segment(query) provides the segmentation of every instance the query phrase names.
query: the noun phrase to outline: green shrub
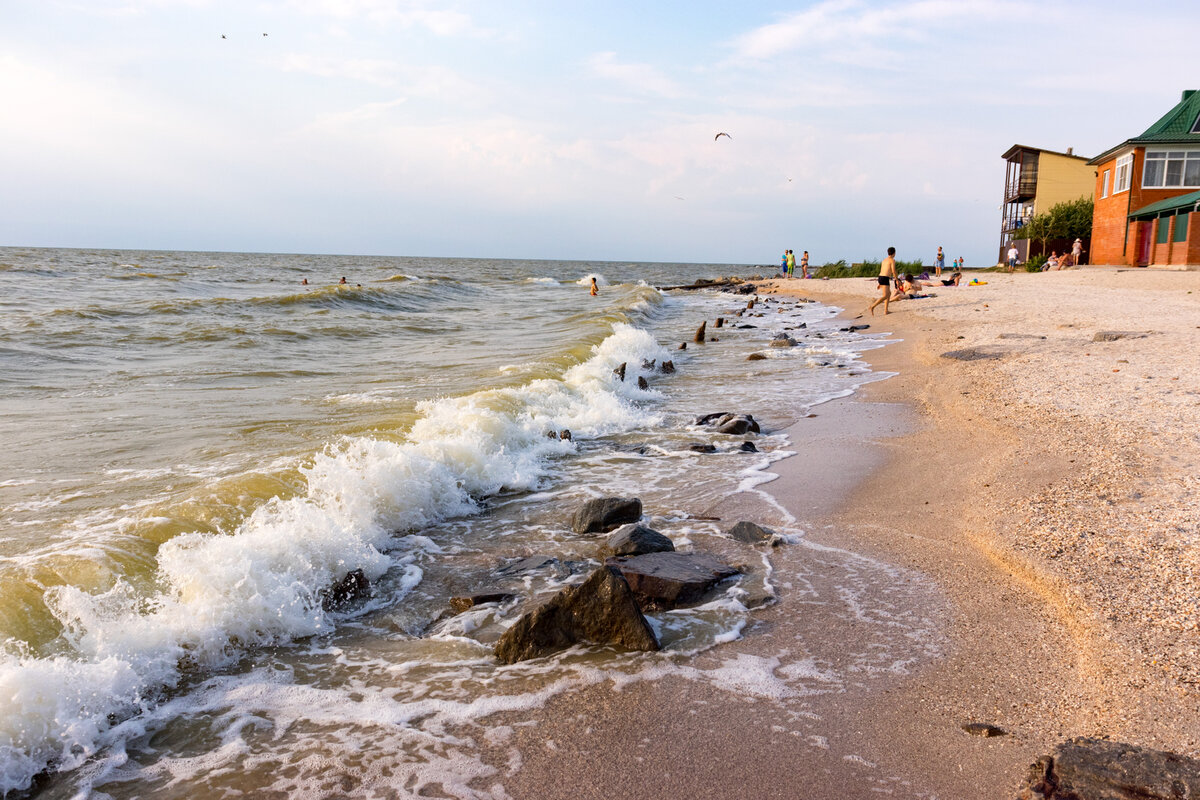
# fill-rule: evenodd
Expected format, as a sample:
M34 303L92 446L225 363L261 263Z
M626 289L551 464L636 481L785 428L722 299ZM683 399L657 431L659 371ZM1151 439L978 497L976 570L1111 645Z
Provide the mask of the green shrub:
M1049 258L1044 254L1040 254L1029 258L1025 264L1024 267L1027 272L1040 272L1042 267Z

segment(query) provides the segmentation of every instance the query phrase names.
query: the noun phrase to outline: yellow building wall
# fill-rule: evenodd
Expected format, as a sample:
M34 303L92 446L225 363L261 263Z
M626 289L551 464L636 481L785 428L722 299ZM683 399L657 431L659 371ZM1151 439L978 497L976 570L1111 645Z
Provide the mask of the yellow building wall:
M1042 151L1039 155L1038 180L1034 205L1034 212L1039 214L1047 211L1056 204L1093 196L1095 187L1095 167L1090 165L1086 161Z

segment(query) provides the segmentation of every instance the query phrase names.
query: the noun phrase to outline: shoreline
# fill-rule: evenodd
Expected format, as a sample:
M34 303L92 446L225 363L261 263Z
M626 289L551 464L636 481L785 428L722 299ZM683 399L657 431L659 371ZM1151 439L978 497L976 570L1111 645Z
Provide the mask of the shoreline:
M820 720L823 736L806 735L794 711L674 677L615 690L604 684L547 705L519 741L526 760L509 785L515 797L622 796L681 791L695 797L722 797L735 790L756 797L779 797L834 798L884 791L901 796L1010 797L1031 762L1071 736L1106 737L1194 756L1200 746L1200 699L1186 682L1146 668L1147 656L1081 601L1087 591L1072 575L1054 571L1014 543L1030 533L1025 511L1060 484L1095 484L1111 438L1105 430L1057 412L1016 419L988 408L1006 385L990 360L957 362L939 356L964 342L984 347L968 320L930 318L918 301L900 301L889 315L860 321L895 334L896 342L862 355L873 370L897 373L814 409L829 424L816 442L802 438L804 418L788 429L796 454L770 467L779 477L761 487L796 517L813 544L852 551L929 579L936 591L924 599L943 620L943 651L898 674L829 696L810 697L801 714ZM767 658L783 642L852 636L852 629L825 629L786 586L740 640L697 655L698 664L720 664L723 656ZM835 281L781 282L791 293L841 307L846 320L874 293L842 291ZM561 777L598 773L611 775L604 790L591 794L562 786ZM797 546L773 552L781 576L812 553ZM853 453L853 459L814 483L812 463L827 464L831 453ZM973 722L997 725L1008 735L991 738L970 737L960 726ZM950 295L946 301L988 308L998 300L990 296ZM638 761L616 776L603 767L636 751ZM883 581L881 594L897 588ZM548 754L543 739L557 746Z

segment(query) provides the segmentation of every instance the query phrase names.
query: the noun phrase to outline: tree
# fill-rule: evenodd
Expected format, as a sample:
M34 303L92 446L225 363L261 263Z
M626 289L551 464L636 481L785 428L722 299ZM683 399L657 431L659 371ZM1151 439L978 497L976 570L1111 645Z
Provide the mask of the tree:
M1041 253L1044 254L1047 242L1051 240L1064 239L1072 242L1075 238L1090 239L1094 206L1093 198L1085 196L1076 200L1059 203L1053 206L1047 212L1033 215L1023 227L1013 232L1012 237L1016 239L1026 239L1041 243Z

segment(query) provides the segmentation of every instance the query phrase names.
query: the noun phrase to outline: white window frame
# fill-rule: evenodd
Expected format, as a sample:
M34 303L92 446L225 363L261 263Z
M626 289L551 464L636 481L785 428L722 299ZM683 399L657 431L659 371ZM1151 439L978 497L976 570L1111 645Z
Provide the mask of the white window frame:
M1200 181L1193 183L1186 183L1187 166L1192 162L1200 162L1200 149L1186 147L1146 150L1144 156L1142 188L1167 189L1185 188L1200 189ZM1166 183L1169 162L1180 160L1167 158L1169 154L1183 154L1183 159L1180 171L1180 182L1173 184ZM1151 184L1146 182L1147 175L1151 162L1162 164L1161 177L1162 183Z
M1101 198L1107 198L1109 195L1111 176L1112 170L1104 170L1103 174Z
M1115 166L1115 177L1114 182L1113 195L1119 194L1130 190L1132 167L1134 157L1133 153L1129 153L1117 159Z

